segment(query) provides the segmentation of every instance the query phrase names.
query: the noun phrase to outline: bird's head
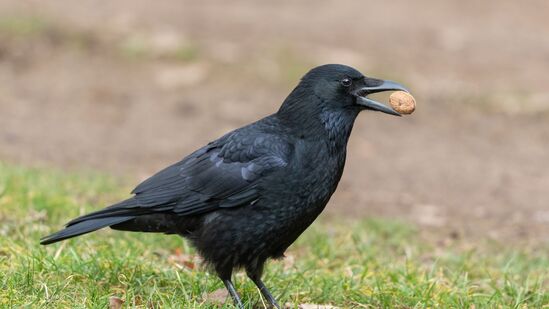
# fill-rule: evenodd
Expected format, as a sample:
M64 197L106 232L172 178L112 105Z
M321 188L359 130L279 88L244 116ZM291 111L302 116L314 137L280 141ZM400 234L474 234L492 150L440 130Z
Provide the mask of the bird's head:
M358 111L365 110L373 110L393 115L400 116L400 114L391 108L366 96L379 92L395 90L408 91L405 87L395 82L367 77L355 69L351 67L339 64L327 64L311 69L301 80L301 81L287 101L288 105L321 104L323 108L338 109L350 109ZM308 99L311 95L315 98L312 100Z

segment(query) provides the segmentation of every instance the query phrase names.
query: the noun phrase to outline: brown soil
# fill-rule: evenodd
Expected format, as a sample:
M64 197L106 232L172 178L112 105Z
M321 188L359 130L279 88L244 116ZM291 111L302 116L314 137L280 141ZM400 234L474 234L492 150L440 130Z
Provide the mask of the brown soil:
M226 132L273 112L303 73L314 65L332 62L349 64L372 76L397 80L410 87L419 104L415 114L401 118L366 112L358 118L351 141L346 172L328 210L329 215L390 217L414 222L437 234L525 241L544 241L549 231L549 80L547 73L549 58L549 2L545 1L422 1L406 2L359 1L345 4L339 1L215 1L204 4L198 1L100 1L0 1L0 160L37 165L53 165L65 168L94 168L140 179Z

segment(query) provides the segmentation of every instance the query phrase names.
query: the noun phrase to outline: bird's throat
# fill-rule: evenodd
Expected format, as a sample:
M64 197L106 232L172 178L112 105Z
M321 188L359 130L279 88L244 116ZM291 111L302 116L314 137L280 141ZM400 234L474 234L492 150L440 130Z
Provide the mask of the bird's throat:
M327 110L322 112L318 117L323 125L326 136L327 135L330 145L334 147L333 151L338 151L345 150L356 118L358 114L356 111L348 109L340 109L336 110Z

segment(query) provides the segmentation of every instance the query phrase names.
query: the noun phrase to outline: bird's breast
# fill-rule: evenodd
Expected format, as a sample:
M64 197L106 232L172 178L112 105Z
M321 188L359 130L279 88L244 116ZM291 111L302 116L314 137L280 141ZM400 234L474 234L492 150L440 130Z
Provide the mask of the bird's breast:
M333 153L329 148L329 146L318 142L312 143L303 142L296 144L295 151L296 155L284 171L284 177L278 177L281 181L276 185L271 187L269 194L269 203L277 208L291 211L291 217L308 216L316 216L323 210L329 199L334 192L341 177L345 161L345 148L339 153Z

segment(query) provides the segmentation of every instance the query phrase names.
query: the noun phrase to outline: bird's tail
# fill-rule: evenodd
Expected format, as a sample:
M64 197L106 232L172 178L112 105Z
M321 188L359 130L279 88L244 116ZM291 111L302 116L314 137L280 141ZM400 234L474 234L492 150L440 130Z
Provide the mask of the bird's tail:
M68 223L64 229L45 237L41 239L40 244L45 245L88 233L109 226L116 225L135 218L140 215L142 211L137 208L137 203L133 197L129 199L108 207L99 211L88 214L74 219Z

